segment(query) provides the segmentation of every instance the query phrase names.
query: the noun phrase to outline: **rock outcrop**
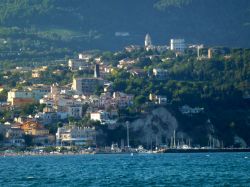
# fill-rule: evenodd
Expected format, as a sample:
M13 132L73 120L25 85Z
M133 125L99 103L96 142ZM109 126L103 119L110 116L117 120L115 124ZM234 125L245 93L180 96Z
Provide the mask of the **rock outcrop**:
M151 113L140 118L130 123L130 131L137 136L133 138L142 143L147 144L150 142L158 143L165 143L173 136L174 132L175 129L176 131L178 127L178 123L175 117L166 109L162 107L155 109L151 112Z

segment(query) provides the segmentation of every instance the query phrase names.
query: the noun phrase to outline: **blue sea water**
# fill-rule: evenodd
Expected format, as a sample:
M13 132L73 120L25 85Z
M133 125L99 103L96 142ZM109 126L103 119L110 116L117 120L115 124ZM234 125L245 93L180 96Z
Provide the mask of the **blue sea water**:
M144 155L140 154L130 155L89 155L67 156L34 156L0 157L0 186L6 187L11 186L15 187L22 186L75 186L111 187L122 186L130 187L134 186L139 187L146 187L151 186L155 187L176 186L250 186L250 153L198 153L194 154L150 154Z

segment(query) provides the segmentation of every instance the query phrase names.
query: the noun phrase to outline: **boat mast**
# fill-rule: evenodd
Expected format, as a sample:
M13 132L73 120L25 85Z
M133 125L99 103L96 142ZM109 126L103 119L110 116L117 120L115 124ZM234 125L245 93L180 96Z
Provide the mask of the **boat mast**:
M173 143L173 148L176 148L176 141L175 137L176 139L175 135L175 131L174 129L174 133L173 140L174 138Z
M127 120L126 124L127 128L127 143L128 149L130 147L129 142L129 122Z

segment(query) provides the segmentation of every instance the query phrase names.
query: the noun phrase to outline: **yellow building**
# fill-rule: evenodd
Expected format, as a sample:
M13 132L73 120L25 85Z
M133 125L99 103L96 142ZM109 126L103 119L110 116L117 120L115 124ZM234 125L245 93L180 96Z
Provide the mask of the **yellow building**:
M21 128L24 132L26 134L34 136L45 136L49 135L49 130L44 128L42 125L36 122L32 121L28 121L24 123L23 123L21 127Z

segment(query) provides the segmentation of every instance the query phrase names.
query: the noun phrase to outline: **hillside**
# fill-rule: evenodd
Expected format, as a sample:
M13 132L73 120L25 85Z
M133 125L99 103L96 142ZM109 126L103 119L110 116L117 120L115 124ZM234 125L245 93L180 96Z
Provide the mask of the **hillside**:
M212 0L208 1L204 0L140 0L136 1L132 0L84 0L86 1L76 0L71 1L63 0L3 0L0 4L0 24L1 22L0 35L1 40L0 45L1 51L10 51L14 54L2 55L2 59L15 59L17 55L15 52L21 49L23 55L29 57L34 53L46 51L48 56L56 54L60 57L73 54L73 49L78 51L89 49L116 50L130 44L143 44L144 37L146 33L150 33L155 44L164 44L168 43L170 38L175 37L185 38L188 43L203 43L207 45L211 45L237 47L249 47L250 19L250 4L249 0L226 0Z

